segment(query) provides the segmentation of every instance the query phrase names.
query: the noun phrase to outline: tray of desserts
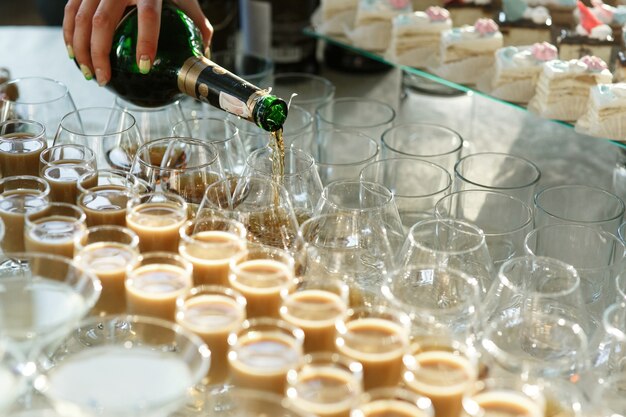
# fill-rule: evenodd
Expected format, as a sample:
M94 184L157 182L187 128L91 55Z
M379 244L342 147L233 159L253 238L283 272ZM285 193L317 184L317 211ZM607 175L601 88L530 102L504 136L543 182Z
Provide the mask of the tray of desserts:
M422 77L426 80L463 91L475 91L524 108L542 117L570 124L580 133L626 143L626 47L622 28L626 22L626 5L605 3L601 0L450 0L434 5L437 0L323 0L313 19L309 34L343 46L375 59L399 66Z

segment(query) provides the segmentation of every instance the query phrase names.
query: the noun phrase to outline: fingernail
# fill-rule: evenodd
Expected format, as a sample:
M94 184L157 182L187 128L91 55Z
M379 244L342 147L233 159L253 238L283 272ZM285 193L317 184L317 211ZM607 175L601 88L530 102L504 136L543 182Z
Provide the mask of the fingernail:
M139 66L139 70L141 74L148 74L150 71L151 67L151 63L149 57L146 55L142 55L140 58Z
M107 81L104 77L104 73L100 68L96 68L95 71L95 73L98 85L101 86L102 86L106 85Z
M90 80L93 78L93 75L91 71L86 65L82 64L81 63L80 68L81 70L85 78L85 79Z
M68 55L70 59L74 59L75 57L74 53L73 48L70 44L66 45Z
M208 48L207 46L204 52L204 56L209 59L211 58L211 49L209 45Z

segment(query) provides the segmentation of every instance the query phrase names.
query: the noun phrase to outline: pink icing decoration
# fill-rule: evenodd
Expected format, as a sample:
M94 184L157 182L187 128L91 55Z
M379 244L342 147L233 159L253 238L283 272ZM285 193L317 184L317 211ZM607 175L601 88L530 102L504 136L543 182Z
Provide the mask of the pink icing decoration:
M429 18L430 21L444 21L448 19L450 15L449 11L444 8L436 6L431 6L426 9L425 12Z
M481 18L476 21L474 27L477 32L482 35L493 34L499 30L499 26L491 19Z
M581 58L580 57L580 62L584 63L590 71L601 71L608 68L606 63L600 58L596 56L593 56L587 55Z
M553 45L547 42L543 42L541 43L536 43L532 45L531 50L532 56L536 59L540 61L549 61L557 58L558 52L557 48Z
M389 0L390 5L394 8L399 9L403 9L407 7L409 3L409 0Z

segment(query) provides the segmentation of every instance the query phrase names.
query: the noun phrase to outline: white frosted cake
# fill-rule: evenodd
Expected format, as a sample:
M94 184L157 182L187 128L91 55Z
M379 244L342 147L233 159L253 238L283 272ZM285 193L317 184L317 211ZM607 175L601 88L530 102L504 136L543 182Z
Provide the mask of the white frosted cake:
M553 119L573 122L583 115L586 109L591 87L601 84L607 84L612 82L612 74L607 68L606 63L596 56L586 56L580 59L566 61L562 60L555 60L547 62L544 66L538 82L535 95L529 103L528 109L543 117Z
M392 34L390 47L387 56L392 60L400 64L418 68L425 68L430 59L438 59L439 48L442 32L452 28L452 22L446 9L432 5L424 11L398 15L392 20Z
M400 14L413 12L411 0L359 0L354 27L354 28L345 33L354 46L367 50L374 51L384 51L388 49L391 40L392 24L392 20Z
M626 141L626 83L616 83L614 84L600 84L591 88L587 109L583 116L579 119L576 125L576 129L578 132L604 138L621 141Z
M321 20L319 28L316 30L329 35L340 35L344 34L346 27L353 27L359 0L321 0Z
M429 69L444 78L453 82L471 84L475 83L482 74L494 65L494 52L503 46L503 38L497 24L492 19L478 19L473 26L464 26L442 32L441 37L439 66Z
M538 79L546 62L557 59L558 55L557 48L553 45L545 42L526 46L509 46L497 50L495 56L495 69L491 84L490 94L498 98L516 103L526 104L533 97Z

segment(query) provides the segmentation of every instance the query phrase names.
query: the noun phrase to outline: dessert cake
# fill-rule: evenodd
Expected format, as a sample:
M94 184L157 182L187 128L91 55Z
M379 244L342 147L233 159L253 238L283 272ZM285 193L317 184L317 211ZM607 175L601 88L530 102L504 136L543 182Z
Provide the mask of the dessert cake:
M584 114L577 122L575 128L578 132L608 139L622 141L626 141L626 83L617 83L615 84L602 84L592 87L591 90L587 108Z
M491 81L491 95L500 99L522 104L528 103L535 93L536 84L546 62L557 59L557 49L554 45L544 42L526 46L507 46L496 51L495 58L496 62L494 75Z
M493 15L493 10L492 0L444 0L444 7L450 12L452 20L456 26L473 25L479 18L491 18Z
M355 18L359 0L321 0L321 21L319 26L317 29L320 33L324 33L330 35L340 35L344 34L345 28L353 25Z
M436 6L432 6L423 11L419 11L412 13L399 15L394 18L392 24L392 31L391 44L387 54L388 58L400 64L418 68L426 68L430 59L438 59L441 31L452 29L452 22L446 9Z
M604 3L602 0L591 0L592 8L590 9L593 13L602 23L610 26L613 32L613 37L618 40L622 37L622 28L626 22L626 6L622 5L619 5L615 7Z
M372 51L384 51L388 49L391 40L392 22L393 18L400 14L413 12L411 0L359 0L354 27L346 33L353 45L359 48Z
M612 75L604 61L596 56L586 56L580 59L570 60L553 60L545 63L537 84L536 91L528 106L529 110L543 117L553 119L572 122L577 120L586 110L591 87L601 84L607 84L612 82Z
M543 6L529 7L525 0L503 0L503 4L502 11L497 14L497 22L503 35L505 46L514 45L525 45L544 42L550 42L552 38L552 20L548 9Z
M576 59L588 55L596 56L607 62L612 62L613 54L617 44L612 35L612 30L609 25L603 24L580 0L578 1L579 21L575 31L567 30L563 30L557 40L557 46L559 50L559 55L561 59L566 60Z
M472 26L467 25L442 32L439 66L435 67L429 67L429 70L442 77L453 82L469 84L474 84L483 73L494 65L494 52L503 46L503 38L498 26L492 19L485 19L481 18Z

